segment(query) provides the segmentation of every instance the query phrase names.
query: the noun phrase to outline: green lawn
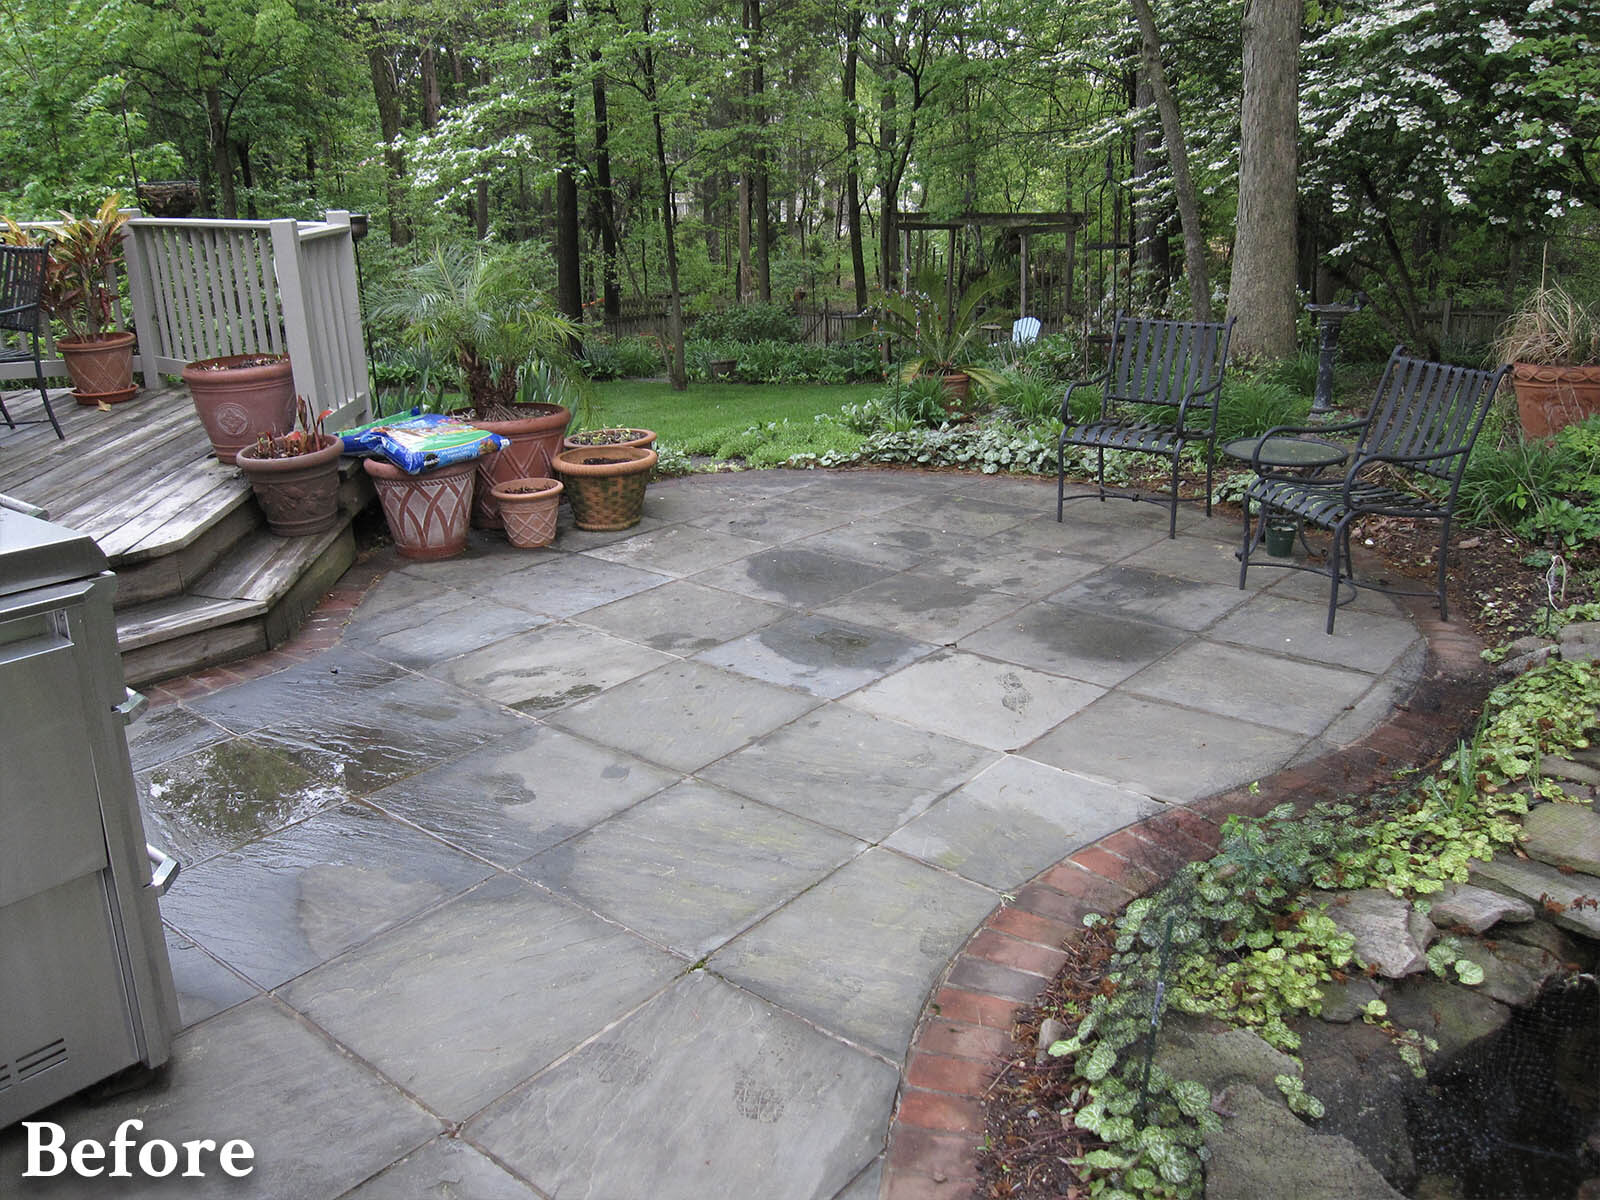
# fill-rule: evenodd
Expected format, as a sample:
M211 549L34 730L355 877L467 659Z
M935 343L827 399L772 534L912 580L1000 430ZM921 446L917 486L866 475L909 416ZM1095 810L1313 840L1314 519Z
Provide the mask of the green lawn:
M758 385L692 382L685 392L675 392L667 382L626 380L591 385L593 411L588 421L595 425L640 427L655 430L663 443L695 453L718 453L716 448L750 427L775 422L810 425L817 414L836 414L843 404L865 402L882 388L877 384L835 385Z

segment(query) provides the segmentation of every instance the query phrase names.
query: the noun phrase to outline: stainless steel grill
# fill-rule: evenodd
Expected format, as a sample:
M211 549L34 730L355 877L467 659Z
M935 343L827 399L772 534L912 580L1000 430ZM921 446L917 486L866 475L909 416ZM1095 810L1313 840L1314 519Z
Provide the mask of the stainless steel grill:
M101 551L89 537L0 504L0 1128L137 1062L153 1067L167 1060L178 1008L156 900L176 874L176 863L146 845L123 725L144 709L144 698L124 688L111 604L116 582Z

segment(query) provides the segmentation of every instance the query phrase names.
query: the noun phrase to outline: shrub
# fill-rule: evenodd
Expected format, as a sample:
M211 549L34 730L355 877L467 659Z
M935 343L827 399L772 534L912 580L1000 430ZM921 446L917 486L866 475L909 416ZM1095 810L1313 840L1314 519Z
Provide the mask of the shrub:
M858 343L827 345L765 341L746 344L729 341L694 342L686 348L687 368L693 378L710 379L710 362L731 359L735 364L731 380L744 383L798 383L811 382L836 384L881 379L881 367L875 347Z
M1066 331L1042 336L1022 353L1018 361L1033 371L1049 379L1066 382L1094 373L1085 369L1081 345L1075 335Z
M1533 542L1550 539L1570 548L1600 540L1600 417L1566 427L1548 441L1527 440L1512 431L1499 445L1481 437L1465 470L1458 499L1458 511L1463 524L1498 524Z
M741 305L699 316L686 335L694 341L725 341L746 344L758 342L798 342L801 336L799 319L782 306L769 303L757 303Z
M1006 372L990 394L994 403L1010 410L1027 423L1048 422L1059 418L1063 386L1051 377L1022 371Z
M624 378L646 378L660 375L665 368L662 350L655 338L646 336L628 336L611 341L593 339L585 345L583 366L589 380L601 382Z
M1282 383L1267 377L1234 377L1224 381L1221 390L1217 421L1218 445L1240 438L1259 436L1274 426L1304 424L1309 412L1310 401L1308 396L1298 394Z

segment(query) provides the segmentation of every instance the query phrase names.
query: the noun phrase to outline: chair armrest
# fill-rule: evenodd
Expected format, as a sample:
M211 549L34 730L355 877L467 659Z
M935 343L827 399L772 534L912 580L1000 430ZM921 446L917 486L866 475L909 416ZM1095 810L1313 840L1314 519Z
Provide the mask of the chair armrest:
M1320 434L1332 432L1350 432L1362 428L1366 423L1366 418L1362 417L1351 421L1313 426L1303 426L1283 425L1270 428L1262 437L1267 438L1287 434Z
M1342 490L1342 498L1346 507L1359 512L1362 507L1354 501L1351 490L1361 472L1373 464L1402 466L1446 459L1467 453L1470 447L1458 447L1447 450L1417 455L1399 455L1375 453L1358 455L1347 471Z
M1061 418L1064 425L1070 426L1071 422L1069 404L1071 395L1076 388L1097 385L1103 385L1109 378L1110 370L1108 369L1095 376L1088 378L1069 382L1061 403ZM1102 413L1104 409L1104 400L1102 396Z
M1186 429L1188 406L1200 397L1220 392L1221 378L1206 388L1186 393L1178 403L1178 413L1176 421L1176 429L1182 432ZM1214 399L1208 406L1211 412L1211 419L1209 432L1214 434L1217 414L1217 405Z

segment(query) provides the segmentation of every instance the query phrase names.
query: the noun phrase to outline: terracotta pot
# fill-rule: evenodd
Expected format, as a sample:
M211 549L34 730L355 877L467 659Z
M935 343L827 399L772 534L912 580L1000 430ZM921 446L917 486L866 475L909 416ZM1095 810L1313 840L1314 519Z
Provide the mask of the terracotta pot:
M952 372L942 376L946 397L946 407L951 411L958 411L967 399L970 391L970 376L964 372Z
M1550 366L1519 363L1513 365L1511 378L1524 435L1531 438L1547 437L1570 424L1576 423L1600 412L1600 366Z
M405 557L423 560L449 558L464 550L470 521L472 497L477 470L476 458L413 475L379 459L366 459L362 465L375 484L396 549Z
M265 513L272 533L287 537L318 533L333 527L338 518L339 463L342 452L342 440L332 435L322 435L319 449L289 458L257 458L254 444L239 450L236 463L250 480L257 500Z
M523 548L536 548L550 545L555 540L559 507L564 485L557 479L532 477L509 480L494 487L494 494L507 536L513 545Z
M505 437L512 443L498 453L478 460L478 475L471 523L480 528L502 528L503 524L493 490L496 486L516 479L547 478L552 476L551 458L561 447L561 440L571 419L571 411L564 406L551 404L520 404L512 407L525 415L514 419L490 421L471 419L473 425Z
M65 362L74 386L74 396L81 405L92 406L101 402L118 403L131 398L138 391L132 380L132 351L135 339L132 332L120 331L89 339L64 339L57 342L56 347Z
M657 435L654 431L642 429L613 427L599 430L583 431L567 437L564 442L564 448L591 448L597 446L629 446L653 450ZM629 435L615 440L600 440L588 441L580 439L617 434Z
M227 356L191 362L180 372L219 461L234 464L238 451L263 434L282 435L294 427L296 400L291 363L287 355L256 354Z
M627 446L581 446L562 450L555 458L555 469L565 485L577 528L592 531L612 531L630 528L641 520L644 492L658 455L652 450Z

